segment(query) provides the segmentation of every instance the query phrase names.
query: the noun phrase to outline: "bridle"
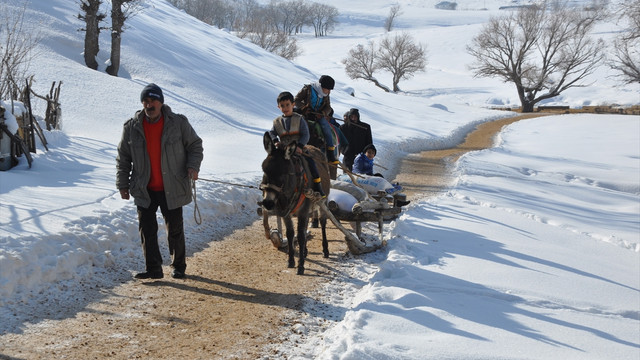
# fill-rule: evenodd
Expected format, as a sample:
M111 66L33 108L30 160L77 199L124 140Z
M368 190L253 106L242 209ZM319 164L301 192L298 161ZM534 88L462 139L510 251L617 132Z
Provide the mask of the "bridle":
M296 211L301 206L305 199L304 192L307 180L304 170L300 170L299 174L296 170L298 161L303 161L302 159L294 160L293 159L286 160L289 164L289 170L284 180L284 184L282 186L278 186L271 183L262 183L259 188L264 192L272 192L276 194L275 208L284 211L277 214L280 216L288 216ZM291 197L287 198L285 191L292 188L293 188L293 193ZM291 183L292 178L295 182L295 184Z
M278 193L282 192L282 188L272 184L261 184L259 187L260 190L267 191L271 190L274 192Z

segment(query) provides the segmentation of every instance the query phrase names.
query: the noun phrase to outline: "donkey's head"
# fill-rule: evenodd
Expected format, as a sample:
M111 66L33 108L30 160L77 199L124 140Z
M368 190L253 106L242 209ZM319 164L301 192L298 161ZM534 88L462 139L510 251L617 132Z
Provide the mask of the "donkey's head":
M265 133L263 140L264 147L268 154L267 158L262 162L263 178L260 187L263 193L262 206L267 210L273 210L276 206L279 208L286 208L291 199L294 195L296 189L297 177L294 164L291 157L296 152L296 144L292 143L282 148L277 148L268 133Z

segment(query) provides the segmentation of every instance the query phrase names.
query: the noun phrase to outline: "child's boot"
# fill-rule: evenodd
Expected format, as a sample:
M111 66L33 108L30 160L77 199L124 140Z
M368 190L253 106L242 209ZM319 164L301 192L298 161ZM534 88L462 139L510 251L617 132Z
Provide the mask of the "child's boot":
M337 164L340 162L336 159L335 152L335 146L331 146L326 148L328 150L326 151L329 164Z
M321 178L318 177L318 178L313 179L313 183L312 188L315 193L319 193L319 195L321 198L325 198L326 197L321 186Z

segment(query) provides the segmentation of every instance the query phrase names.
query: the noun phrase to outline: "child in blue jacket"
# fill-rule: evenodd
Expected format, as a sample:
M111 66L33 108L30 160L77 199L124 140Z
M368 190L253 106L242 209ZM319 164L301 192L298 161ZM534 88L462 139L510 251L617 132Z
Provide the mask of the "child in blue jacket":
M374 175L373 169L374 158L378 152L373 144L368 144L364 149L355 159L353 165L352 172L357 174ZM378 176L380 174L375 174Z

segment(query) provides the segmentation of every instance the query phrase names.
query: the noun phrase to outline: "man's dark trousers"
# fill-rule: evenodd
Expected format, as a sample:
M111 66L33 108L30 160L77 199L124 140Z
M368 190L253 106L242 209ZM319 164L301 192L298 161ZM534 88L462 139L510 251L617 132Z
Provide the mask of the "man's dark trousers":
M146 272L162 272L162 258L159 247L157 234L158 230L158 226L156 215L159 206L165 222L168 238L169 249L172 257L172 262L171 266L176 270L184 272L186 268L185 253L185 241L183 220L182 207L170 210L168 208L164 191L149 191L151 202L150 206L146 208L138 206L137 210L139 222L139 228L146 265Z

